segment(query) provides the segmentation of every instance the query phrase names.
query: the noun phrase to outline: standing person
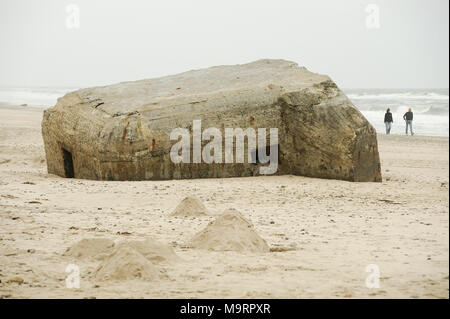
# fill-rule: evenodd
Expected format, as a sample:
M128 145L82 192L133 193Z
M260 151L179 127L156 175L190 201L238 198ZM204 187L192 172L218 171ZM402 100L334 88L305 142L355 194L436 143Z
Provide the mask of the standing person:
M384 117L384 121L386 128L386 134L389 135L392 127L393 119L391 111L390 113L390 108L388 108L386 112Z
M405 120L406 124L406 135L408 135L408 125L410 128L411 135L415 135L414 134L412 126L413 117L413 113L411 108L410 108L407 110L409 111L404 114L403 119Z

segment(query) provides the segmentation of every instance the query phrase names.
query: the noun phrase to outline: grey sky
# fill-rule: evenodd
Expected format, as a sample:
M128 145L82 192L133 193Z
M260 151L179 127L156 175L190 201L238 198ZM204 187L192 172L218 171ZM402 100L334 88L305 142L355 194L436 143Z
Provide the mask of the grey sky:
M449 0L388 0L384 1L328 0L283 1L201 0L122 1L78 0L67 1L55 0L0 0L0 86L57 86L84 87L159 76L215 65L244 63L263 58L280 58L294 61L314 72L329 74L342 88L449 88ZM380 7L380 29L366 28L366 6L372 2ZM66 6L72 3L78 5L80 12L80 29L66 28Z

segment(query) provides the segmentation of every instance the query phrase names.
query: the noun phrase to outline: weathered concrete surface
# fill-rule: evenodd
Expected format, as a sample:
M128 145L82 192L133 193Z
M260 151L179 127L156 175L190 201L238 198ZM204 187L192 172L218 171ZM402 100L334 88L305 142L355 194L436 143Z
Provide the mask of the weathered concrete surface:
M84 89L72 92L59 99L55 106L45 111L42 126L49 173L70 177L105 180L140 180L248 176L259 175L259 164L243 163L228 164L222 163L174 164L170 159L170 148L176 142L169 139L170 132L177 127L192 129L193 120L202 120L202 128L216 127L222 130L227 127L238 128L279 128L279 162L277 174L290 174L355 181L381 181L380 164L375 130L328 76L312 73L293 62L281 60L260 60L255 62L241 65L212 67L159 78Z

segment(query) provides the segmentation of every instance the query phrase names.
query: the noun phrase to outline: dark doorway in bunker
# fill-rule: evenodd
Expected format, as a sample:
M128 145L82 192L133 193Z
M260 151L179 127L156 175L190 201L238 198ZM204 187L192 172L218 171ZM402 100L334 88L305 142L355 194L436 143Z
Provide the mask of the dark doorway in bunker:
M66 149L62 149L63 153L64 167L64 173L66 178L74 178L74 170L72 154L68 151Z

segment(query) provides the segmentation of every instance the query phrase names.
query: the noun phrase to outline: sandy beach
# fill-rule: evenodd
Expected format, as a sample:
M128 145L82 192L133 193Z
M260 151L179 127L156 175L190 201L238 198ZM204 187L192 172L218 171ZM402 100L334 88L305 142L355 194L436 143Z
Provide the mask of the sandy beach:
M0 298L449 298L449 138L378 134L383 179L382 183L357 183L292 176L284 176L132 182L108 182L61 178L47 173L41 130L42 109L0 105ZM129 241L151 238L172 247L178 257L155 264L158 274L156 278L144 280L99 280L95 273L102 260L93 256L85 258L64 254L68 248L87 238ZM190 239L229 207L237 209L254 225L254 229L269 244L270 252L218 252L190 247ZM176 207L187 196L197 196L209 213L202 216L170 216ZM66 266L76 264L80 271L80 288L66 288ZM380 272L380 288L368 288L366 266L376 264Z

